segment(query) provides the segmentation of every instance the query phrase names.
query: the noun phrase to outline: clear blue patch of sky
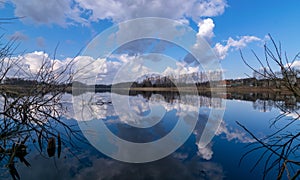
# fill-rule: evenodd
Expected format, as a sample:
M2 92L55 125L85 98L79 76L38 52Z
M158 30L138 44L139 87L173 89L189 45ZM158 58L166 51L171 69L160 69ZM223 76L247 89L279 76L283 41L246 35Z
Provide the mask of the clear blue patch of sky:
M228 6L223 15L213 18L214 22L216 26L214 31L215 35L214 41L218 42L226 40L230 37L249 35L253 35L263 39L269 32L277 42L281 41L282 45L282 49L287 51L288 55L292 58L296 53L300 51L300 25L299 21L300 17L300 13L299 9L300 5L300 1L296 0L285 1L277 0L267 0L263 1L259 0L245 0L241 1L235 0L228 0ZM226 71L226 76L231 78L234 77L243 77L244 72L251 73L251 72L242 61L238 51L229 52L229 54L226 59L222 61L222 65ZM253 64L258 66L253 56L249 51L253 48L262 58L263 54L261 43L253 43L242 50L247 55L246 58Z

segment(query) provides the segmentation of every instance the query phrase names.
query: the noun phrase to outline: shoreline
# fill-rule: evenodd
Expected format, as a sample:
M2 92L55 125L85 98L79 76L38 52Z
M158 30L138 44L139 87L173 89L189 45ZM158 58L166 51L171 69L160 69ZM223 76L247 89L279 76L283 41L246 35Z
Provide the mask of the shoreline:
M192 87L188 86L180 87L128 87L101 88L93 87L87 87L75 88L75 89L71 86L67 86L63 87L57 86L57 88L53 88L51 89L55 91L58 90L63 90L63 91L72 93L73 90L77 90L83 92L88 92L92 91L99 92L111 92L115 90L118 91L128 91L155 92L192 92L196 90L195 88L197 88L198 92L201 93L210 93L208 92L215 93L249 93L247 94L254 93L268 93L285 94L290 95L288 94L293 94L290 90L284 87L280 88L260 87L259 86L255 87L242 86L234 87L198 87ZM35 86L5 85L0 85L0 91L3 92L3 91L15 93L25 93L31 90L31 91L34 90Z

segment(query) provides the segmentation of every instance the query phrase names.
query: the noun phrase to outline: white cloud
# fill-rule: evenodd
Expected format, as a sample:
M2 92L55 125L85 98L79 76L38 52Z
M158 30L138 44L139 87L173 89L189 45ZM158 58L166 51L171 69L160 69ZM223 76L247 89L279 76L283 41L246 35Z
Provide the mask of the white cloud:
M41 51L36 51L34 52L25 54L25 55L17 57L21 60L20 63L24 66L28 67L28 69L25 69L25 71L28 70L30 71L26 73L37 73L38 71L41 67L44 60L50 60L49 56L48 54Z
M182 20L176 21L166 19L156 18L148 18L147 20L141 19L137 19L124 23L118 24L118 28L117 32L109 36L109 42L115 41L120 47L117 51L117 53L121 53L125 51L126 52L131 55L134 54L142 54L151 49L151 53L160 53L164 51L167 47L174 46L173 42L187 34L191 32L191 29L186 26L186 21ZM168 40L166 41L157 41L160 40ZM146 39L145 37L149 38L151 39Z
M53 71L58 72L59 72L60 68L67 64L67 60L62 60L52 59L47 53L40 51L33 51L35 52L28 53L7 59L5 60L12 62L14 62L13 66L8 72L7 77L14 77L27 78L29 79L34 78L40 69L43 63L47 62L47 67L49 67L50 68L53 64Z
M51 0L44 2L37 0L30 1L11 0L15 5L15 15L19 17L26 17L21 21L26 21L30 20L39 24L58 24L62 26L66 26L72 24L80 24L87 25L91 22L96 22L100 20L109 19L115 22L119 22L135 18L148 17L161 17L174 19L186 24L188 23L187 18L189 18L198 23L198 31L197 35L198 39L194 46L194 52L198 52L200 54L206 54L202 52L210 51L203 43L202 37L210 43L215 34L213 32L215 25L212 19L207 17L213 17L223 14L227 5L226 0L193 0L189 1L175 0L171 1L159 0L144 1L136 0L73 0L59 1ZM248 43L262 40L254 36L242 36L236 40L230 37L227 41L225 45L221 43L215 43L214 50L219 59L224 59L230 50L245 47ZM128 31L128 27L121 27L120 25L117 37L121 39L130 37L130 33ZM146 28L141 23L140 27L131 28L131 33L136 35L140 32L144 32ZM203 57L203 61L209 61L214 58L212 54L207 54L207 56ZM163 25L154 24L153 27L146 27L151 30L164 27ZM174 35L178 32L169 32L168 34ZM123 36L122 29L126 30ZM170 30L170 28L165 29Z
M213 36L214 38L214 34L213 32L215 25L212 19L210 18L206 18L198 23L198 32L196 36L196 41L191 50L193 54L197 59L196 61L196 59L189 55L186 56L185 61L186 62L190 64L193 63L200 64L206 71L211 70L213 71L222 69L221 68L218 59L215 54L213 49L211 47L211 40Z
M81 71L78 72L76 77L80 77L85 83L94 84L96 76L97 84L111 84L115 79L117 83L120 78L124 80L132 81L148 73L154 73L155 67L147 67L145 61L150 58L155 58L151 61L158 63L155 61L156 56L148 56L137 54L133 56L126 54L115 54L106 59L100 58L96 59L89 56L77 56L74 60ZM47 53L35 51L35 52L25 54L16 58L20 59L20 67L22 67L22 72L15 68L10 74L12 77L18 70L19 76L23 76L26 74L36 73L41 66L43 60L48 60L55 64L55 68L59 69L74 58L58 59L51 59ZM187 74L200 71L198 66L190 66L190 63L185 62L173 61L168 62L164 60L165 67L157 73L163 75L173 75L176 77L183 74ZM200 53L205 51L210 46L202 46L203 38L201 37L212 38L213 35L214 22L210 19L206 19L199 23L199 31L197 35L197 40L195 45L194 43L193 51ZM245 47L250 42L255 41L259 41L260 39L254 36L244 36L237 40L229 38L226 45L216 44L215 48L219 52L219 56L222 60L226 55L230 48L238 48ZM204 55L204 61L212 60L212 56ZM119 73L119 79L114 77ZM220 66L216 64L215 68ZM124 70L119 71L121 67Z
M230 45L231 47L240 48L246 47L247 43L249 43L255 41L260 41L261 39L257 37L253 36L243 36L238 39L240 40L235 40L230 37L227 42L227 45Z
M234 40L233 38L229 37L225 45L220 44L222 43L217 43L214 48L215 51L217 55L220 59L225 59L225 58L227 55L229 50L233 48L234 49L236 50L242 48L246 47L248 43L250 43L256 41L261 41L261 39L255 36L241 36L243 37L238 37L238 40Z
M191 1L175 0L171 1L159 0L144 1L138 0L85 0L67 0L63 1L49 0L45 2L38 0L27 1L17 0L11 0L15 6L15 15L19 17L28 17L23 20L28 20L28 18L39 24L48 24L55 23L64 26L70 23L75 23L87 24L87 21L92 22L105 19L110 19L115 22L118 22L130 19L144 17L161 17L179 20L188 17L197 22L203 17L208 17L217 16L223 13L227 5L225 0L189 0Z
M188 66L184 63L180 62L176 62L176 64L175 68L169 67L166 68L164 72L162 72L162 76L163 75L165 76L170 75L174 77L179 77L180 75L192 73L197 72L199 72L199 67L194 67Z
M245 36L237 37L236 40L231 37L229 37L224 46L220 41L213 46L212 39L215 36L214 31L215 26L214 21L210 18L205 18L207 19L200 20L198 24L198 30L197 34L196 41L192 49L193 54L197 55L197 59L206 70L221 70L218 59L225 59L225 58L230 50L235 50L246 47L250 43L256 41L264 41L256 36ZM188 54L185 58L184 61L190 64L195 62L197 60ZM209 65L207 64L212 63Z
M212 19L210 18L206 18L208 19L205 19L199 22L198 25L199 30L198 31L197 36L199 36L206 39L211 39L214 35L213 30L215 26L215 25Z
M199 21L201 17L216 16L222 14L224 10L227 5L225 0L208 0L204 1L192 0L188 1L176 0L171 1L159 0L146 1L134 0L104 0L100 1L92 0L77 0L79 6L85 9L91 10L92 14L90 18L91 21L95 21L105 19L111 19L115 22L118 22L134 18L147 17L161 17L175 19L180 19L188 17L192 18L195 21Z
M247 135L246 133L234 128L227 125L225 121L222 120L220 125L216 132L215 133L216 136L220 136L220 135L224 134L227 141L235 141L241 143L248 143L255 142L255 140ZM203 124L198 124L193 133L195 134L196 138L197 139L195 144L196 144L198 148L197 155L206 160L210 160L213 156L213 143L211 142L207 145L204 148L199 141L200 137L201 138L203 131L203 127L205 127L206 123L204 120Z
M290 66L291 68L300 69L300 60L297 60L292 63L287 64L286 66Z
M220 135L224 133L226 137L227 140L230 141L235 140L241 143L248 143L255 142L255 140L254 139L249 137L245 132L240 131L236 129L231 128L227 125L226 125L225 121L222 121L217 132L216 131L216 135Z
M198 150L197 155L202 157L202 158L206 160L210 160L212 157L213 156L212 143L210 143L206 146L205 147L201 147L201 145L197 143L196 144L198 148Z
M161 56L151 55L138 55L132 56L125 54L113 54L106 59L104 58L98 58L96 59L90 56L78 56L74 58L54 59L48 54L42 51L36 51L24 54L12 58L13 60L18 61L18 65L14 66L9 72L7 76L9 77L34 78L36 74L42 66L43 62L48 61L49 67L53 65L54 70L57 72L62 69L73 60L75 72L74 80L89 84L110 84L114 83L135 81L147 75L156 74L162 76L170 76L174 78L179 78L179 82L183 81L192 82L195 80L193 76L180 76L183 75L190 74L195 72L199 72L199 67L195 66L188 66L188 64L184 62L174 61L170 61L166 58L162 59L164 66L156 69L157 64L156 59Z
M41 24L51 24L53 23L65 26L72 21L80 23L86 23L86 20L80 17L81 13L81 12L77 6L70 0L59 1L55 0L44 1L36 0L27 1L19 0L10 0L14 3L15 7L15 15L18 17L25 17L20 20L24 21L28 21L30 20L36 23Z
M39 70L41 68L43 61L48 61L50 65L53 63L54 71L58 70L64 67L73 60L74 62L74 66L77 72L76 75L77 78L80 79L79 77L84 78L89 77L87 84L88 83L94 83L96 76L99 82L105 84L111 83L115 73L122 64L119 62L114 62L99 58L97 59L87 56L78 56L74 58L56 59L51 58L47 53L40 51L36 51L22 55L17 56L19 57L14 57L14 59L19 61L18 66L14 66L9 72L8 76L15 76L29 78L33 77Z
M138 0L78 0L56 1L52 0L45 2L38 0L29 1L11 0L15 5L15 15L21 17L26 17L21 20L28 21L28 19L39 24L50 24L54 23L62 26L66 26L72 24L82 24L87 25L91 22L96 22L100 20L109 19L115 22L119 22L135 18L148 17L160 17L174 19L186 24L188 23L187 18L189 18L198 23L198 31L197 35L198 39L193 48L195 53L204 54L210 50L203 43L202 37L210 43L215 34L213 32L215 25L212 19L207 17L213 17L223 14L227 5L226 0L207 0L203 1L197 0L186 1L178 0L169 1L161 0L142 1ZM254 36L243 36L235 40L231 37L227 40L225 46L221 43L215 44L214 49L219 59L224 59L228 53L232 48L236 49L245 47L248 43L262 40ZM146 25L142 24L138 27L132 28L129 34L128 29L129 28L120 26L117 35L117 39L130 38L130 33L135 35L140 32L144 32L147 28L151 30L164 27L164 25L153 24L154 27L143 27ZM200 62L204 61L208 62L216 57L211 54L207 54ZM169 32L164 34L176 35L179 32ZM172 29L167 27L167 30ZM144 47L144 45L138 47Z
M126 67L130 69L131 74L123 74L123 76L129 76L135 79L137 78L136 74L145 74L150 70L142 64L144 63L134 63L143 58L139 56L129 56L125 54L117 55L113 55L114 61L109 60L111 59L98 58L96 59L92 57L88 56L78 56L74 58L56 59L51 58L50 55L42 51L35 51L33 52L24 54L12 58L13 60L18 61L18 65L15 65L9 72L7 76L10 77L14 77L33 78L34 76L39 70L44 62L47 61L49 65L53 65L55 71L60 69L66 66L70 61L74 61L74 66L76 73L74 78L79 81L84 82L88 84L94 84L95 82L99 84L111 84L119 70L124 64L130 64ZM118 76L122 76L121 74ZM9 61L9 59L6 60Z
M220 59L225 59L227 55L228 49L229 51L230 46L226 45L222 45L221 43L216 43L215 47L214 48L217 55Z

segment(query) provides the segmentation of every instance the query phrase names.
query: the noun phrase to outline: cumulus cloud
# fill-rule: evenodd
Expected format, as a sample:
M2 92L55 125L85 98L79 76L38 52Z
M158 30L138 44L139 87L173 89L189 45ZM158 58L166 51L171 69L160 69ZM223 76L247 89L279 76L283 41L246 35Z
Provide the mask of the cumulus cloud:
M47 53L35 51L35 52L25 54L24 56L20 57L22 63L23 63L29 67L30 72L35 73L37 73L40 68L41 68L43 61L44 60L48 60L49 59L49 55Z
M86 23L87 21L80 16L82 12L80 11L79 7L74 4L71 0L62 1L52 0L46 1L34 0L30 1L14 0L10 0L14 3L15 7L15 15L18 17L26 17L20 20L25 21L26 21L30 20L36 23L41 24L51 24L53 23L65 26L70 23L71 23L70 20L74 22L82 23Z
M246 47L249 43L257 41L264 41L256 36L250 36L246 35L246 36L237 37L237 40L230 37L225 41L225 45L219 42L213 45L212 38L215 36L214 31L215 25L213 19L209 18L199 20L198 25L198 31L196 37L196 42L193 46L192 50L193 54L198 57L194 57L189 53L184 59L185 62L189 64L196 63L200 63L207 70L216 70L220 69L219 63L218 59L225 59L228 54L229 50L235 50ZM212 63L209 65L207 64Z
M188 17L192 18L196 22L200 20L201 17L214 16L219 15L223 13L227 5L225 0L212 0L200 1L196 0L186 1L178 0L168 1L160 0L146 1L134 0L128 1L130 0L105 0L101 1L89 0L77 0L81 8L87 9L92 11L90 18L90 20L95 21L108 18L113 20L114 22L118 22L134 18L147 17L161 17L175 19L180 19Z
M100 58L95 59L95 58L88 56L78 56L74 58L57 59L53 59L50 55L42 51L33 51L35 52L28 53L11 58L19 64L12 67L7 75L9 77L14 77L16 76L24 78L32 78L38 72L42 65L46 61L49 65L53 65L54 71L58 71L60 69L64 67L72 61L74 62L74 66L76 70L76 77L80 77L84 78L89 77L90 81L94 83L96 77L99 82L105 84L111 83L114 77L114 76L118 69L122 64L121 62L107 61L106 59ZM124 56L120 56L121 59L125 60Z
M188 66L184 63L180 62L176 62L176 66L174 68L170 67L167 67L162 73L162 75L175 77L178 78L179 78L180 75L192 73L197 72L199 72L199 67L194 67Z
M101 1L91 0L84 1L80 0L74 0L76 1L68 0L63 2L52 0L46 2L41 2L37 0L26 2L18 0L11 0L15 5L15 15L21 17L25 16L37 23L41 24L44 23L55 23L61 25L65 25L71 21L79 23L87 23L87 21L97 21L100 19L111 19L116 22L119 21L133 18L151 16L155 16L179 19L185 16L189 16L197 19L199 15L206 16L215 16L221 14L224 10L227 3L222 0L214 0L202 2L198 2L195 0L184 4L179 0L168 2L160 0L156 1L137 1L105 0ZM83 15L90 17L87 19L82 18ZM173 10L177 8L177 12Z
M115 22L118 22L134 18L147 17L161 17L175 19L185 19L187 16L197 22L203 17L211 17L219 15L223 13L227 5L225 0L207 0L203 1L195 0L186 1L178 0L169 1L159 0L146 1L134 0L103 0L99 1L95 0L70 0L62 1L50 0L46 2L35 0L31 1L11 0L15 5L15 15L19 17L26 17L37 23L40 24L44 24L53 23L65 26L66 25L74 22L76 23L87 24L88 21L93 22L105 19L110 19Z
M75 80L83 82L89 84L94 84L96 79L96 84L110 84L114 81L117 82L121 82L123 78L121 77L126 77L125 80L134 80L153 71L147 67L147 63L145 59L156 58L155 56L141 56L143 55L130 56L126 54L112 55L108 58L94 58L90 56L78 56L74 58L54 59L48 54L42 51L33 51L35 52L28 53L14 57L12 58L18 61L18 65L11 69L8 76L15 76L17 72L19 77L29 78L38 72L42 65L43 61L47 61L51 64L54 64L54 70L58 70L66 65L71 61L75 63L74 65L76 72ZM156 71L162 75L171 75L169 74L177 75L189 73L198 71L198 67L189 67L185 64L181 62L175 62L172 68L166 65L165 70L161 72Z
M237 38L239 39L235 40L231 37L228 38L225 45L221 44L222 43L217 43L214 48L215 51L217 55L220 59L224 59L227 55L229 50L233 48L234 49L236 50L242 48L246 47L249 43L257 41L261 41L261 39L255 36L242 36Z
M206 18L208 19L201 20L198 24L198 31L196 37L196 42L193 47L195 51L197 51L205 48L205 44L204 40L209 41L214 37L214 32L213 32L215 25L212 19L210 18Z
M198 39L194 47L194 52L201 54L205 54L201 61L205 61L207 62L215 57L211 54L202 53L210 51L204 44L202 38L210 42L214 36L214 32L213 32L215 25L212 19L207 17L213 17L223 14L227 5L226 0L206 0L204 1L194 0L182 2L182 0L174 0L170 2L162 0L143 1L137 0L104 0L100 1L92 0L76 0L58 1L52 0L45 2L37 0L29 1L11 0L15 5L15 15L19 17L26 17L21 21L26 21L30 20L39 24L50 24L54 23L62 26L66 26L72 24L80 24L87 25L91 22L96 22L100 20L108 19L114 22L119 22L135 18L148 17L160 17L178 20L183 23L188 23L187 18L199 23L198 24L198 31L197 35ZM215 44L214 49L219 59L224 59L228 53L230 49L244 48L249 43L255 41L259 41L260 39L254 36L243 36L235 40L231 37L227 40L225 45L221 43ZM127 27L121 27L120 25L117 37L121 39L130 37ZM144 24L141 24L140 27L131 28L132 34L136 34L145 30ZM155 27L150 28L151 32L158 27L162 28L165 26L154 24ZM126 29L124 37L122 29ZM174 32L169 32L168 34L174 35ZM165 44L160 48L164 49ZM138 47L146 47L144 45Z
M212 19L210 18L206 18L208 19L205 19L199 22L198 25L199 30L198 31L197 36L199 36L203 38L210 39L214 36L213 30L215 26L215 25Z
M76 81L77 81L88 84L94 84L95 78L96 78L98 73L106 74L108 71L107 69L108 65L105 60L106 59L98 58L96 59L92 57L88 56L78 56L74 58L75 67L76 69L76 73L74 79ZM72 60L72 58L68 58L66 59Z
M184 21L175 21L167 19L153 18L149 18L145 19L137 19L124 23L118 24L118 29L115 33L110 35L109 42L114 41L120 46L117 51L118 53L123 52L128 52L128 54L142 54L146 52L159 53L163 52L167 47L171 47L177 45L176 42L180 42L179 38L181 38L185 35L192 33L190 28L186 25Z
M214 36L213 30L214 30L215 25L212 19L210 18L206 18L198 23L198 32L196 35L196 41L191 50L192 54L196 57L194 57L189 54L183 59L186 63L199 65L200 64L204 70L209 71L214 71L223 69L221 68L217 57L214 51L211 47L212 42L211 41Z
M289 66L292 68L299 69L300 69L300 60L297 60L292 63L287 64L286 67Z
M67 64L67 61L63 60L52 59L47 53L40 51L35 51L30 53L29 53L9 58L11 59L5 59L5 61L14 61L15 65L8 71L7 76L8 77L17 77L29 79L34 78L35 76L38 72L43 64L43 63L47 62L48 67L53 66L53 71L58 72L59 72L60 68Z

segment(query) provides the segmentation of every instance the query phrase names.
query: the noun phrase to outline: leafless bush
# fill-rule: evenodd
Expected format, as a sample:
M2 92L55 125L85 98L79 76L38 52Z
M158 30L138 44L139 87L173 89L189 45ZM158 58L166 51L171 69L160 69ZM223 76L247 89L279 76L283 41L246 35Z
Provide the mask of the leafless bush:
M285 121L281 127L273 133L261 139L257 137L254 133L238 122L237 123L257 141L249 145L250 150L245 153L241 160L241 161L248 155L252 153L262 153L259 157L251 170L252 172L259 163L264 163L264 180L272 170L278 170L277 179L281 179L285 176L289 179L297 179L300 175L300 161L299 157L300 151L300 134L297 130L290 132L288 129L292 124L299 123L300 114L296 109L290 109L283 103L277 101L276 106L283 112L272 120L271 127L280 121ZM256 73L267 79L281 83L293 96L291 97L300 98L300 91L297 77L299 72L297 69L293 68L293 63L300 58L299 52L291 61L288 57L286 52L283 53L281 47L281 43L276 44L273 38L269 35L272 45L271 49L267 44L264 47L264 57L260 58L254 51L252 51L255 58L260 65L263 71L256 69L246 61L241 51L241 57L246 65ZM276 72L274 69L274 65L280 69L280 73ZM287 115L293 115L291 119L286 118Z
M26 148L29 142L35 145L42 155L47 151L49 157L53 156L56 150L59 158L62 146L68 144L68 147L76 146L74 139L79 140L83 140L78 130L75 130L70 124L66 124L61 118L62 114L66 111L63 107L61 100L64 94L70 87L74 73L73 70L73 61L71 61L61 68L55 68L55 62L45 59L41 59L42 63L37 72L33 73L25 71L20 64L20 60L14 54L16 46L14 41L9 41L8 43L0 44L0 134L0 163L8 167L13 179L19 179L20 177L15 167L15 162L18 160L28 166L30 166L29 162L24 158L27 154ZM22 70L25 77L20 78L16 78L16 74ZM6 83L9 78L14 83Z

